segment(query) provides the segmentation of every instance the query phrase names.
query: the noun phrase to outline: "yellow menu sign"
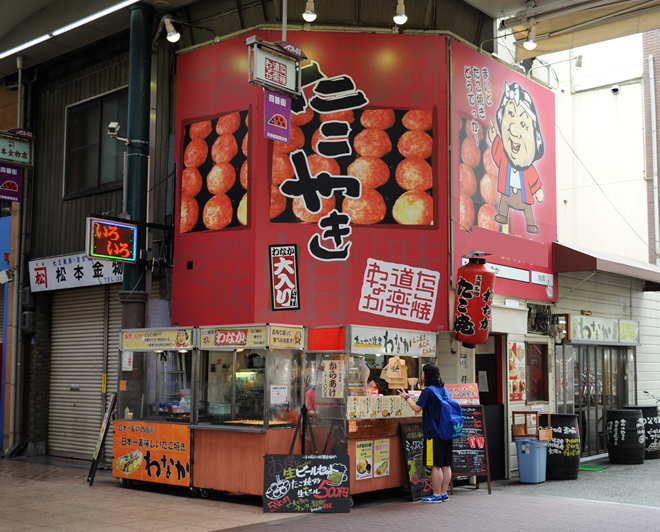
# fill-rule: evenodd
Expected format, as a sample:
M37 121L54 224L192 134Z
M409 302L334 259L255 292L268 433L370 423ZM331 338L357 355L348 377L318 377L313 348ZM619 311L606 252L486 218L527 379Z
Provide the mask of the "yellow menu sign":
M167 350L192 349L193 328L183 328L181 329L167 329L161 330L143 329L122 331L122 349L134 351Z
M227 329L228 328L200 328L200 349L218 349L220 350L235 347L252 348L262 348L266 347L266 326L260 327L243 327Z
M269 328L269 347L274 347L294 349L303 349L303 327L293 327L270 325Z

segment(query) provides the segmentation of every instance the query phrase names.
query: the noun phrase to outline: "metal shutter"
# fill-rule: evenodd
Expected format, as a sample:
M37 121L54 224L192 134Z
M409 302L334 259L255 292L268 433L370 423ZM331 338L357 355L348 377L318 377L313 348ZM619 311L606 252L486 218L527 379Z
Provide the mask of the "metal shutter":
M121 318L121 306L118 295L121 285L111 285L109 301L109 326L108 339L105 334L106 300L106 286L61 290L53 292L49 402L48 453L52 455L91 459L98 438L103 412L101 387L102 383L104 344L108 344L108 392L114 392L117 386L118 340ZM72 385L77 385L80 390L72 390Z

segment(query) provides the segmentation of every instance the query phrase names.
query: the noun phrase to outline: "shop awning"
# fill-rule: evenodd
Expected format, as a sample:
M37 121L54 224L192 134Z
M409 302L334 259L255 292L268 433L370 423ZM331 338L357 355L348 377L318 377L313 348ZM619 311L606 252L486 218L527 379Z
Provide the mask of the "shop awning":
M610 273L642 280L645 282L644 291L660 291L660 267L647 263L608 253L593 250L581 247L553 242L553 256L554 272L561 273L583 271L596 271Z

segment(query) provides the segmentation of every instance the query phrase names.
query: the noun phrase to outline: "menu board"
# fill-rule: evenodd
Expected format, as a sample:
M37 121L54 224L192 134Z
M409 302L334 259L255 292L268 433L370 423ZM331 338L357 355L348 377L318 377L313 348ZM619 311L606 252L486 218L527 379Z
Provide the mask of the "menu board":
M483 407L479 405L461 405L462 411L465 418L462 437L453 440L453 453L452 476L487 476L490 494L490 477L487 448L486 430L484 420Z
M406 423L401 423L400 426L405 465L407 472L411 497L412 502L428 496L432 495L432 489L430 475L430 468L425 467L423 463L424 438L423 433L422 420L418 422Z
M267 455L264 464L264 485L263 508L264 513L348 513L350 509L349 455Z
M525 347L525 343L521 342L508 342L508 353L509 397L509 402L522 401L526 400L526 381L525 372L526 368Z

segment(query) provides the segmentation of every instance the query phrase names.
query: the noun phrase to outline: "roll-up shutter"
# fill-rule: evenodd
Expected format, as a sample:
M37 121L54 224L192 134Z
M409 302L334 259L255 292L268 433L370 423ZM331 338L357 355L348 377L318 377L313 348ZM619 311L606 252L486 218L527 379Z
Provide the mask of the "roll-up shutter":
M107 346L108 373L107 392L115 392L117 387L118 351L118 336L121 320L121 306L118 295L121 285L117 285L61 290L53 292L49 400L48 453L53 455L91 459L99 435L104 408L103 404L102 383L105 347Z

